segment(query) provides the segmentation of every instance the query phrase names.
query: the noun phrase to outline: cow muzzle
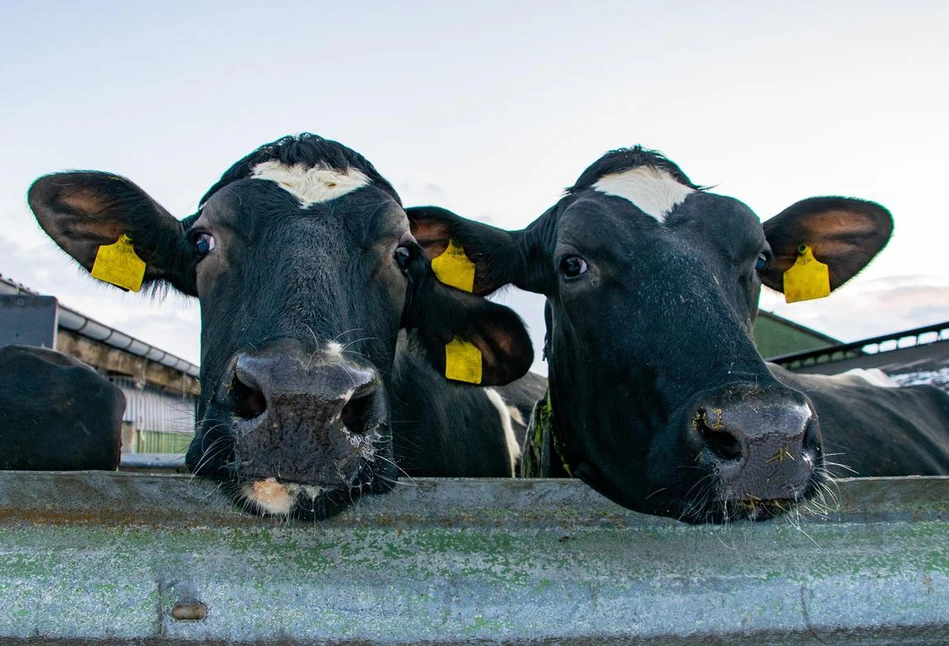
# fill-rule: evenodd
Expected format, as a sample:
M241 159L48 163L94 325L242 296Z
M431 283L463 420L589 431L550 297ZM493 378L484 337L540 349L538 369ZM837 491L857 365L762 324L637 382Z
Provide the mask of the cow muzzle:
M717 490L714 503L734 517L765 518L787 511L796 503L808 498L814 490L822 462L820 435L817 421L805 397L798 393L779 387L761 389L755 386L733 385L705 396L696 403L688 431L693 447L698 449L698 462L713 475Z
M229 377L224 380L220 400L231 402L234 457L230 471L237 480L291 483L322 488L338 488L353 485L365 463L371 459L387 418L386 396L377 370L331 354L318 352L314 354L292 353L238 354L232 362Z

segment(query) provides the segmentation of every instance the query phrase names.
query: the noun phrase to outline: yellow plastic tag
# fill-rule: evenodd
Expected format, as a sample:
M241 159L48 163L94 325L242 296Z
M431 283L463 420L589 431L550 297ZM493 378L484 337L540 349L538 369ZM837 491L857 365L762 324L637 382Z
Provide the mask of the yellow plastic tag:
M130 238L123 234L114 244L99 246L91 273L94 277L122 288L136 292L140 290L146 267L146 263L139 258L135 252Z
M439 281L445 284L467 292L473 292L475 273L475 266L467 257L462 246L456 246L453 241L449 239L449 243L444 252L431 261L432 268Z
M482 355L479 349L471 343L455 337L445 346L446 358L445 376L449 379L475 384L480 384L482 380Z
M815 258L810 247L802 244L798 249L798 257L794 265L784 273L783 282L786 302L790 303L826 297L830 294L830 283L828 266Z

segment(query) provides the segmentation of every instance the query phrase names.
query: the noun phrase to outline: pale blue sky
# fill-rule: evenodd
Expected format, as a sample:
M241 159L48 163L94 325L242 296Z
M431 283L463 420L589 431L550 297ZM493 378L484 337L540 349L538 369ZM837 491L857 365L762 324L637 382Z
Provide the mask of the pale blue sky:
M309 130L338 140L364 153L399 190L406 204L436 203L509 229L523 226L547 208L587 165L608 149L639 143L665 151L697 182L744 200L765 219L798 199L816 194L845 194L877 200L894 211L897 236L867 272L826 301L788 306L771 294L762 305L840 338L851 339L949 319L949 274L943 246L949 237L948 209L940 200L949 148L949 4L936 2L762 3L551 3L252 3L5 2L0 28L0 273L59 297L64 303L192 360L197 360L197 308L176 297L159 304L113 291L79 274L38 230L23 201L28 184L39 174L70 168L94 168L125 174L179 216L192 212L199 197L232 162L262 143L288 133ZM537 340L543 335L540 301L516 293L506 296L526 317Z

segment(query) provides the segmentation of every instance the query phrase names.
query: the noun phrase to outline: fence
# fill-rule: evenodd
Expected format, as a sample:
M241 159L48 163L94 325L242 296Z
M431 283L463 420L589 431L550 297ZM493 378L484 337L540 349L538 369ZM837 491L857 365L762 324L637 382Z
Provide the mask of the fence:
M192 395L171 393L164 389L150 385L140 386L131 378L115 377L112 382L121 388L126 397L126 407L122 422L130 429L124 434L125 450L137 453L184 453L194 434L196 415L197 399Z
M7 643L186 643L522 643L792 644L949 643L949 477L838 480L839 509L828 515L719 526L688 526L672 520L638 515L611 504L578 481L522 480L420 480L405 483L389 494L367 498L337 518L311 525L245 516L225 500L215 484L180 476L155 477L121 473L0 473L0 642Z

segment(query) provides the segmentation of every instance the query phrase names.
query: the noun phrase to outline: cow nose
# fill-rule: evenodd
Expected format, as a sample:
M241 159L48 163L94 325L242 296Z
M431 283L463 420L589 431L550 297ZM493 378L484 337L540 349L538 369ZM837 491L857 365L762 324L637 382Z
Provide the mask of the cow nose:
M726 388L713 394L700 403L693 418L692 429L708 463L720 477L725 499L754 500L793 499L805 489L812 473L817 451L816 422L805 399L801 396L781 388L763 391L755 386Z
M265 414L270 407L307 407L315 403L325 409L326 413L338 415L351 432L362 433L369 429L375 419L380 382L376 371L371 368L362 368L346 362L327 363L310 366L290 357L265 358L242 356L237 360L231 385L235 416L243 420L253 420Z
M237 357L227 389L233 402L236 467L238 477L251 479L273 477L306 484L339 484L340 476L353 475L360 457L365 455L372 440L368 433L386 422L385 395L378 372L371 366L358 365L348 360L317 355L243 355Z

